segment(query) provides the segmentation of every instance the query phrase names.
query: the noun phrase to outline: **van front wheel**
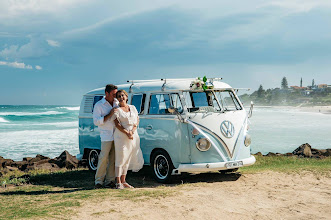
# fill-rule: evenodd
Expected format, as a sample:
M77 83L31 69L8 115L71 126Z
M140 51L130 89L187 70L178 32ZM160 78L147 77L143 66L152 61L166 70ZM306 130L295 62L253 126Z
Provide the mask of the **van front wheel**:
M88 166L91 171L95 171L97 170L98 160L99 152L97 150L93 149L89 151L88 156Z
M164 183L169 183L171 180L171 174L174 167L173 165L170 157L165 151L161 150L158 150L154 152L151 158L151 165L153 177L155 178L157 182Z

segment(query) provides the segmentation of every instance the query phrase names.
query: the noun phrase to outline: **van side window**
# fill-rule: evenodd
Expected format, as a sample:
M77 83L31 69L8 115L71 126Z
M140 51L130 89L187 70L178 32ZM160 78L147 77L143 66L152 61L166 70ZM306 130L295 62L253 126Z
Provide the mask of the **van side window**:
M92 109L92 113L95 105L95 104L103 98L103 96L94 96L94 99Z
M170 94L171 102L172 102L172 106L177 109L178 112L181 113L183 112L183 108L178 94L174 93L172 94Z
M182 112L183 110L182 105L179 98L178 94L174 94L176 93L172 94L155 94L151 95L149 109L149 114L171 114L168 110L169 107L173 107L177 108L179 112Z
M144 112L144 106L145 102L146 94L135 94L132 96L131 105L135 106L139 114L143 114Z

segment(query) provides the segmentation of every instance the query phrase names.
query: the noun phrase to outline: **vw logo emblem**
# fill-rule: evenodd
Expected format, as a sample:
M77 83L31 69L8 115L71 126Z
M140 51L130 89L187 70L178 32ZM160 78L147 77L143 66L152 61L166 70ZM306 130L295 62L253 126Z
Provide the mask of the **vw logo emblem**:
M229 121L223 121L221 124L220 129L223 135L228 138L232 138L234 136L235 130L233 124Z

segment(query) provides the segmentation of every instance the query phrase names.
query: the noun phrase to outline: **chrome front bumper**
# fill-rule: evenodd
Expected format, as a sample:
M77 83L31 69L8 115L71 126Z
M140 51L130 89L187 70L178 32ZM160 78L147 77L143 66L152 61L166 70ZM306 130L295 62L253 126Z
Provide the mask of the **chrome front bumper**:
M230 169L225 167L225 164L229 162L238 162L236 161L225 161L227 162L210 163L206 163L186 164L180 164L177 169L174 169L172 173L173 175L177 175L181 173L182 172L195 173L206 172L222 170L225 170ZM241 161L243 162L243 166L248 166L253 165L256 161L255 157L252 154L250 157L245 159L239 160L237 161Z

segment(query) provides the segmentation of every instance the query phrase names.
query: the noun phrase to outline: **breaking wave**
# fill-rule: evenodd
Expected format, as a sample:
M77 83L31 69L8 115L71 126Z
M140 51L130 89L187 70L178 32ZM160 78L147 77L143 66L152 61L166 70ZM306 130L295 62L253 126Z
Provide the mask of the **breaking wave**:
M55 115L66 114L65 112L53 111L48 111L44 112L0 112L0 115L3 116L34 116L51 115Z
M80 106L76 106L78 107L56 107L59 109L64 109L72 111L79 111L80 110Z
M0 117L0 123L7 123L10 122L4 119L5 118Z

